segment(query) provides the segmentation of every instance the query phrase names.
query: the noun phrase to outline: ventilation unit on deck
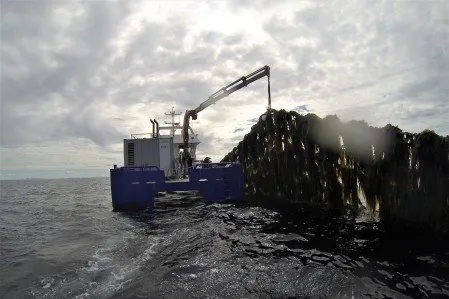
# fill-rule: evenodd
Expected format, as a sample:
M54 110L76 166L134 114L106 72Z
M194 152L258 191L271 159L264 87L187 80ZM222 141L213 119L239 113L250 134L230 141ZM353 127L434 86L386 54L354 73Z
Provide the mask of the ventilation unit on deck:
M129 166L133 166L135 165L134 161L135 161L134 157L135 158L134 154L135 152L134 143L132 142L128 143L127 144L127 163L124 164L127 164Z

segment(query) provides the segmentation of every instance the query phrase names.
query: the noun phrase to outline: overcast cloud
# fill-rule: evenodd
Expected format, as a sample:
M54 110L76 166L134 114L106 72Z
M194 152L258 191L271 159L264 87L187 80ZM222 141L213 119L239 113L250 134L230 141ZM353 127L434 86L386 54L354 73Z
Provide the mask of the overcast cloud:
M344 120L366 120L370 125L383 126L390 122L408 131L419 132L427 128L443 135L449 134L449 1L349 1L294 1L290 4L274 4L281 1L219 1L213 2L175 1L1 1L1 167L3 172L20 169L107 169L113 164L122 164L122 140L131 134L150 131L149 118L162 119L163 113L172 107L181 112L195 107L215 91L234 80L266 64L271 66L272 74L272 108L316 113L321 116L336 114ZM198 151L200 157L211 156L216 162L236 145L267 106L266 78L237 92L201 113L192 124L202 142Z

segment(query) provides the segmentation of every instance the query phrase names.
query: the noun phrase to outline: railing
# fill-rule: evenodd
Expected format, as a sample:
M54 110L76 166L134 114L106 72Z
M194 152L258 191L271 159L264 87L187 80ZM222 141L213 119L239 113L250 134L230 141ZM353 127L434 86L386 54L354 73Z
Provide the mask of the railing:
M117 165L114 165L114 169L120 169L124 171L159 171L160 169L159 167L155 166L125 166L118 168Z

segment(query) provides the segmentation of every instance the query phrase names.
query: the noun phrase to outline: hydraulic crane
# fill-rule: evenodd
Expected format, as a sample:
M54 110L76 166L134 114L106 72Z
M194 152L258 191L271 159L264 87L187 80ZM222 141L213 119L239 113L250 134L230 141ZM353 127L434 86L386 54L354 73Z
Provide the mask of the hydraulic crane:
M265 66L248 75L242 77L217 91L195 109L186 111L184 116L182 145L173 142L175 127L174 120L172 120L171 135L167 137L159 135L159 123L155 120L151 122L157 127L155 138L138 138L124 139L124 152L125 166L118 169L116 165L110 170L111 186L111 194L114 210L118 210L154 207L154 195L158 192L197 190L207 200L211 202L242 199L244 194L244 178L243 167L238 163L215 163L206 162L198 165L192 165L193 159L191 153L195 153L195 147L189 148L189 136L188 132L190 119L196 119L199 112L223 98L257 80L265 76L268 78L268 110L271 110L270 71L270 66ZM183 148L179 158L175 149L179 149ZM176 180L181 177L185 178L188 173L188 180ZM175 112L169 113L174 118ZM177 179L168 180L169 176ZM214 171L221 168L220 172ZM174 171L174 175L170 173Z
M192 110L186 110L184 117L183 128L183 135L184 147L185 149L189 148L189 135L188 131L190 119L191 118L196 121L198 113L223 98L228 96L232 93L265 76L267 76L268 80L268 109L271 109L271 102L270 79L270 67L266 65L265 66L247 75L242 77L226 86L222 88L210 96L207 100L203 102L196 108Z

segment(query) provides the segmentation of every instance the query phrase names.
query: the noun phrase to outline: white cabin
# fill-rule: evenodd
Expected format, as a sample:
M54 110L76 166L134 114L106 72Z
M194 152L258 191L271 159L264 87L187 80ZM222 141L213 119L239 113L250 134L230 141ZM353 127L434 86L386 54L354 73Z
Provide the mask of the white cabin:
M172 115L172 122L166 123L170 126L160 126L156 120L156 129L151 133L147 133L131 134L131 138L124 140L124 167L143 166L156 166L165 172L166 178L180 178L186 175L188 166L186 162L182 160L181 154L183 150L184 145L181 126L173 121L174 115L178 115L173 111L168 115ZM189 150L191 159L196 162L196 150L197 146L200 142L197 136L191 127L189 127Z

